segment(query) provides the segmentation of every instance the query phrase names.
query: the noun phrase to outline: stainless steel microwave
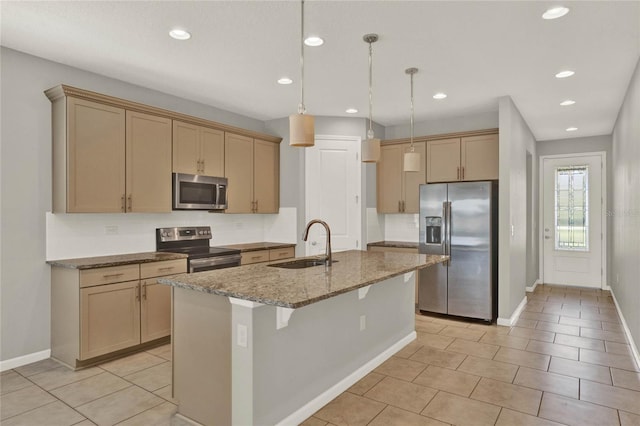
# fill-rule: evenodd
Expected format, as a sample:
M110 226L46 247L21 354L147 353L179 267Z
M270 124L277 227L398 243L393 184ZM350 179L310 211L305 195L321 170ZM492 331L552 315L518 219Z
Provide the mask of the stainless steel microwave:
M227 208L227 178L179 173L173 173L173 210L222 210Z

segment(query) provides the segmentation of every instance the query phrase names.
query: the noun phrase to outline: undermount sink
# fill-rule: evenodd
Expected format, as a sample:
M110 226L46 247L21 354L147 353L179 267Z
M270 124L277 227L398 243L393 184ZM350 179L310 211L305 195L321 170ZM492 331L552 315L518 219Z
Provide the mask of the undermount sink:
M279 263L271 264L267 266L289 269L300 269L307 268L326 264L324 259L303 258L301 259ZM337 263L337 261L333 259L332 263Z

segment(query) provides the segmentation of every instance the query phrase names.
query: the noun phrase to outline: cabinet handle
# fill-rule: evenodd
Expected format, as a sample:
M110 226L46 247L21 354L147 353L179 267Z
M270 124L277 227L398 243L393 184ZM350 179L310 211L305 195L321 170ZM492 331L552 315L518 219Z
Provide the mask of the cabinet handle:
M147 299L147 296L146 283L142 285L143 293L142 297L144 301L145 300Z
M460 167L457 167L457 180L460 180Z
M401 201L398 201L398 212L402 212Z
M258 200L256 200L255 203L255 211L253 212L258 213Z
M131 212L132 210L132 194L129 194L128 199L128 211Z
M205 171L205 160L201 160L201 171L204 175Z
M124 275L124 273L116 273L112 274L107 274L103 275L103 278L111 278L118 277Z
M168 271L174 269L174 267L172 266L168 267L164 267L157 269L160 271Z
M280 252L278 256L280 257L283 257L288 255L288 252L282 252L281 254Z
M406 202L404 201L402 201L402 212L405 212L406 210Z
M263 257L261 256L254 256L250 258L253 260L261 259Z
M121 198L121 211L124 212L125 212L125 195L123 194Z
M462 180L464 180L465 176L465 169L463 165L462 170Z
M140 301L140 287L138 286L136 286L136 301Z

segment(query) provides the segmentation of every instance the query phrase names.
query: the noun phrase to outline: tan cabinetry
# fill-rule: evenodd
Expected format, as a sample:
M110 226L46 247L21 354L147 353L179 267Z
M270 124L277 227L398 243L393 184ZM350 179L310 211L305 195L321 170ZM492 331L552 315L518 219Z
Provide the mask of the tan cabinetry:
M428 183L443 182L487 180L493 180L498 179L498 168L499 158L497 134L482 135L427 141L427 179Z
M228 179L228 204L227 213L277 213L279 209L279 145L274 143L231 133L225 133L225 175Z
M244 265L272 261L282 260L295 257L295 247L286 247L284 248L280 248L259 250L244 252L241 255L241 265Z
M171 120L162 117L130 111L97 102L71 97L62 97L54 101L53 110L54 141L53 148L53 211L75 213L98 212L110 213L117 212L167 212L171 210Z
M80 270L54 266L52 270L52 357L57 359L75 368L91 363L91 359L112 354L119 351L131 350L141 345L171 335L171 287L158 284L154 278L159 276L186 272L186 259L150 263L136 264Z
M426 182L425 168L426 160L425 142L418 142L413 144L416 152L420 153L422 162L420 172L404 172L404 153L410 151L410 144L402 144L382 145L381 150L381 159L377 164L377 209L379 213L419 213L419 185Z
M210 176L224 176L224 132L219 130L174 120L173 123L173 172L177 173L198 174Z

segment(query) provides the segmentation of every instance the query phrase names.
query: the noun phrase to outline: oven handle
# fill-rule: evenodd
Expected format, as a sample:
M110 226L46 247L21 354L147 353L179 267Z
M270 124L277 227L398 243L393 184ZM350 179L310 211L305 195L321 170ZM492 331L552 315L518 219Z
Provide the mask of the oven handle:
M241 257L241 254L220 256L198 259L194 259L189 261L189 272L191 273L197 268L225 265L228 264L231 266L236 266L240 265Z

